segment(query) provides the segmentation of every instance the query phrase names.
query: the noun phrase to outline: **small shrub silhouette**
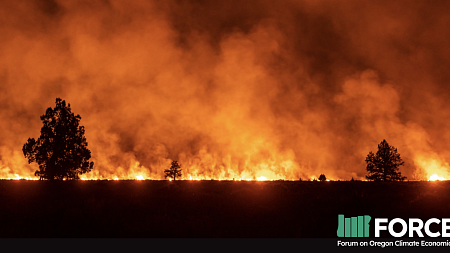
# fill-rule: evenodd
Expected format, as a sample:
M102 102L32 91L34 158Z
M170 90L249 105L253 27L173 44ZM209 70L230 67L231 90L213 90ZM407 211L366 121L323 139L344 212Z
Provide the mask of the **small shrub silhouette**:
M318 179L320 181L326 181L327 180L325 175L323 174L321 174Z

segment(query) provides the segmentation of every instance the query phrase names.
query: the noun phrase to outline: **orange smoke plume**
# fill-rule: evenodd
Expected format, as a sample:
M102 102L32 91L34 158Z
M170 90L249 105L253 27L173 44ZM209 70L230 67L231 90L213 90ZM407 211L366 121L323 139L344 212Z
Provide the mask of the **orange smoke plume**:
M450 147L448 89L450 57L448 23L450 16L438 2L426 3L403 1L286 1L282 4L264 0L199 2L195 1L123 1L44 0L31 2L5 1L0 2L0 75L1 99L0 178L33 178L37 165L27 163L20 150L29 137L38 138L41 125L39 118L58 96L70 103L75 114L80 114L95 166L83 179L164 179L163 171L169 167L172 160L178 160L182 166L184 179L280 179L293 180L315 178L322 173L332 180L364 179L366 172L364 158L384 139L397 148L405 162L401 173L411 179L427 179L434 174L448 178Z

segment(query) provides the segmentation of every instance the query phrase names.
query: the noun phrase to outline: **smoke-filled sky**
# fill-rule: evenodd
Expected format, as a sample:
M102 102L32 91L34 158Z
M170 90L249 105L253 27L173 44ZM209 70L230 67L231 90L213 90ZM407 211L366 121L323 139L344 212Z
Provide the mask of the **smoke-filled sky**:
M309 179L323 174L334 180L364 179L366 172L365 158L384 139L398 150L406 164L399 169L409 179L425 179L434 173L449 179L450 143L450 44L450 1L346 1L290 0L280 1L258 0L241 1L233 0L203 1L173 0L100 1L38 0L32 1L0 1L0 178L34 176L37 164L28 165L21 149L29 137L38 138L42 124L40 117L48 107L54 107L57 96L70 104L73 112L80 115L95 168L86 178L134 178L138 175L154 179L162 179L172 160L179 160L184 178L221 179L266 177L270 179Z

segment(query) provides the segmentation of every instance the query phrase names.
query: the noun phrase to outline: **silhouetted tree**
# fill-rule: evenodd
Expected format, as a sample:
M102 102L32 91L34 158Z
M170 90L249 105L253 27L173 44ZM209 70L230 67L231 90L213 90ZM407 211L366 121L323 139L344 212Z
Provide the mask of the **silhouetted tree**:
M369 174L365 176L368 180L381 181L403 181L407 177L402 177L399 171L399 166L404 164L396 148L388 144L386 140L383 140L378 146L378 150L375 154L370 151L368 155L365 160L367 164L366 168Z
M181 169L182 171L180 164L179 165L177 161L172 161L171 166L170 168L164 171L165 175L165 179L166 178L168 177L174 179L172 180L176 180L176 177L181 177Z
M35 171L35 175L40 177L40 179L54 180L73 179L79 179L79 175L90 172L93 167L93 162L88 162L91 157L91 153L87 146L84 127L79 125L81 117L71 112L70 104L66 105L65 101L57 97L55 109L48 108L45 114L40 117L44 124L42 128L40 137L36 140L30 137L23 147L23 154L28 159L28 163L36 162L39 166L39 170Z
M321 174L318 179L320 181L326 181L326 176L323 174Z

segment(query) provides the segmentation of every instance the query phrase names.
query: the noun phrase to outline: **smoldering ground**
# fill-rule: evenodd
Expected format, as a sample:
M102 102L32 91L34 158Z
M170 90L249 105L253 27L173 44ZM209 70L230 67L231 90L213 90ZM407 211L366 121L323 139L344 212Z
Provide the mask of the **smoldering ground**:
M1 177L32 177L37 166L28 164L20 149L29 137L37 138L42 123L38 117L60 97L70 103L73 111L81 116L95 167L87 178L133 178L137 175L160 180L172 160L181 161L185 178L254 178L260 176L276 179L292 179L317 177L322 172L332 179L362 178L366 175L364 158L384 139L397 148L405 162L400 171L410 179L424 179L435 173L448 178L449 143L449 106L446 102L450 96L448 88L450 60L449 2L443 1L369 1L290 1L278 2L259 0L245 1L153 1L1 1L0 6L0 117L0 134Z

